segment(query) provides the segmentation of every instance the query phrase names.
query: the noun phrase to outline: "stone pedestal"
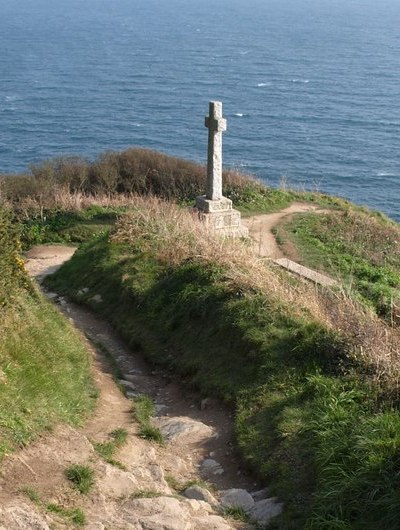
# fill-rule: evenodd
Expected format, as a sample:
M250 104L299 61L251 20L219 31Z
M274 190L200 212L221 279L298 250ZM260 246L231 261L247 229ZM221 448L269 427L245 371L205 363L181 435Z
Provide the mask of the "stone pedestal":
M207 196L200 196L196 198L196 205L199 215L199 219L212 229L217 233L223 235L237 237L248 237L248 228L241 226L241 215L239 211L232 208L232 201L225 197L215 200L207 199Z

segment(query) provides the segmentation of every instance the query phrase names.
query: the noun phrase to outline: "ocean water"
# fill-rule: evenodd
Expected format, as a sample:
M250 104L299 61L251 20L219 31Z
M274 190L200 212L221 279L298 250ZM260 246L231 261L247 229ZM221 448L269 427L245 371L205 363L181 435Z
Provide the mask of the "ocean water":
M177 0L0 0L0 173L23 171L31 164L55 156L77 154L92 159L106 149L119 150L135 144L206 163L207 131L203 124L209 100L222 100L229 130L224 134L224 164L258 176L268 184L277 185L283 180L290 186L330 192L383 211L400 221L400 171L399 148L400 126L400 0Z

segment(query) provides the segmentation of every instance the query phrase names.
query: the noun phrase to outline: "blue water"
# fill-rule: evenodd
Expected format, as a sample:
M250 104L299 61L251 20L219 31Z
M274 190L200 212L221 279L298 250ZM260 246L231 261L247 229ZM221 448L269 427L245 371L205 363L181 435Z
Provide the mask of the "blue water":
M394 0L191 0L0 0L0 173L23 171L31 164L58 155L79 154L92 159L106 149L119 150L135 144L205 163L207 139L204 121L209 99L223 100L229 130L224 135L224 164L260 176L268 184L278 184L283 179L290 185L334 193L381 210L400 221L400 172L399 149L400 123L400 1Z

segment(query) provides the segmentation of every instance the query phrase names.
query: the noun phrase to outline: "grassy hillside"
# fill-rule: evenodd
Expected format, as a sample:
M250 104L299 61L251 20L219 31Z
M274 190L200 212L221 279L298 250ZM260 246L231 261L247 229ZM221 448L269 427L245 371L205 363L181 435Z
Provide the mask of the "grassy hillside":
M1 331L0 350L0 459L17 448L25 445L45 431L51 430L56 423L64 421L74 425L79 424L94 404L95 391L91 379L88 353L80 339L67 320L52 307L33 286L25 273L20 255L20 245L16 225L11 220L11 215L0 207L0 327Z
M130 212L120 219L110 237L104 234L83 246L75 255L49 282L52 287L92 306L109 320L134 347L142 349L149 358L180 374L207 394L218 395L234 406L237 440L245 460L285 502L286 511L273 527L281 529L376 529L379 525L395 530L400 515L398 457L400 446L400 419L398 407L399 334L375 315L341 293L316 289L258 261L243 243L216 239L195 222L189 213L171 204L152 199L136 199ZM93 294L101 294L103 302L93 302ZM83 296L81 288L89 288Z
M400 226L384 216L373 215L354 209L327 212L323 215L298 215L288 223L282 224L276 231L279 241L284 248L289 245L296 250L296 258L306 265L341 279L348 290L352 292L361 300L375 309L377 313L393 324L400 324Z

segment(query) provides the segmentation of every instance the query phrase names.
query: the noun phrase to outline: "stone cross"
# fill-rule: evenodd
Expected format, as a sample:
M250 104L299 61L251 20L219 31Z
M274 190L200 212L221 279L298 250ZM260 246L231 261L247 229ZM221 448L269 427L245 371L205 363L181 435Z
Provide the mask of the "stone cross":
M222 102L215 101L209 103L209 116L205 118L205 125L208 129L208 152L207 175L207 189L206 198L209 200L220 200L222 197L222 132L226 130L226 121L222 116Z

